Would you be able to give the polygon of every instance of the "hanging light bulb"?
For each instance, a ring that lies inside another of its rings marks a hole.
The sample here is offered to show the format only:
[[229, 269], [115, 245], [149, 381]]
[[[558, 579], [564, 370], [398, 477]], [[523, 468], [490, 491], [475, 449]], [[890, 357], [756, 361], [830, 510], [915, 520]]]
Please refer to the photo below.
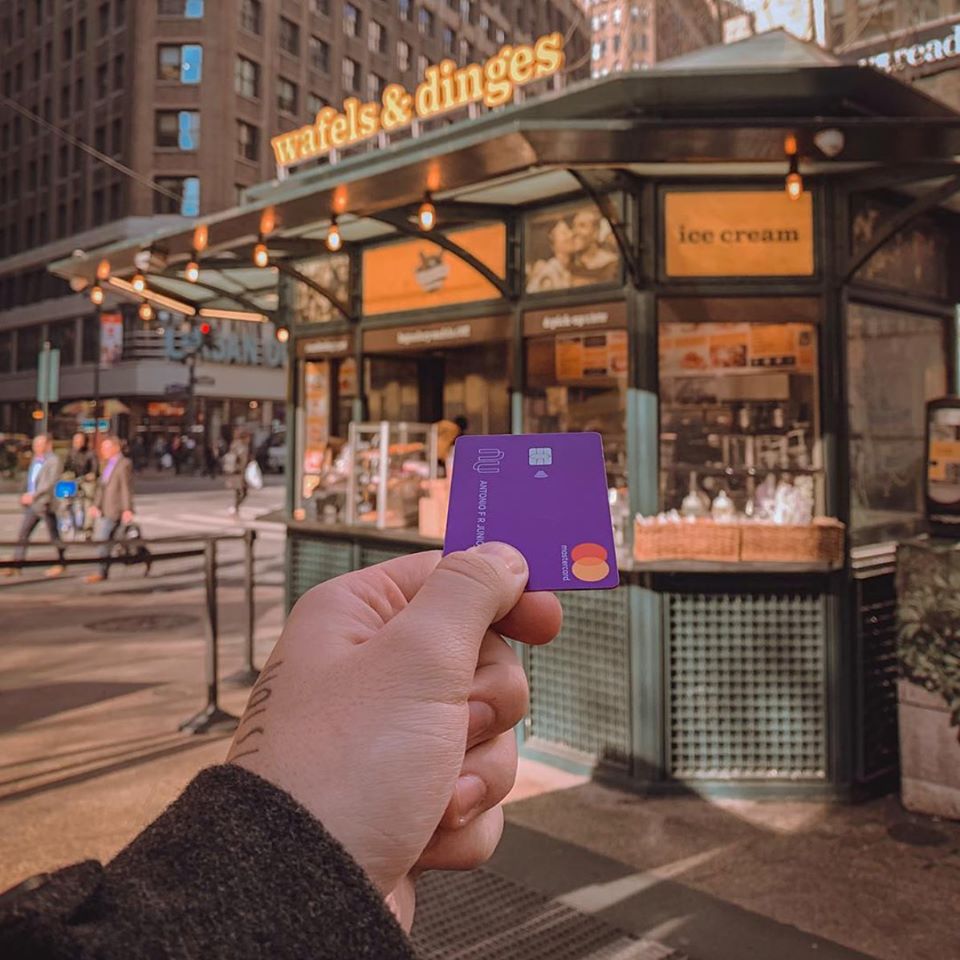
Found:
[[789, 165], [789, 171], [785, 179], [785, 189], [789, 198], [793, 200], [798, 200], [803, 192], [804, 186], [802, 177], [799, 172], [798, 167], [798, 163], [796, 155], [791, 155]]
[[277, 341], [281, 343], [287, 343], [290, 335], [289, 329], [285, 326], [278, 326], [276, 329], [275, 334]]
[[418, 210], [417, 218], [420, 229], [427, 233], [435, 227], [437, 220], [437, 211], [428, 192]]
[[90, 299], [93, 304], [98, 306], [102, 304], [104, 300], [104, 293], [103, 289], [99, 283], [97, 283], [92, 286], [90, 293]]
[[154, 315], [153, 307], [145, 300], [140, 303], [138, 314], [141, 320], [145, 322], [148, 322], [153, 319]]
[[102, 259], [98, 264], [96, 273], [98, 280], [105, 280], [109, 278], [110, 274], [110, 262], [106, 259]]
[[185, 279], [192, 283], [196, 283], [199, 278], [200, 269], [198, 264], [194, 258], [186, 265], [185, 272]]
[[269, 264], [269, 253], [266, 244], [263, 242], [261, 234], [261, 238], [255, 246], [253, 252], [253, 261], [256, 266], [260, 268], [266, 268]]
[[331, 217], [331, 224], [326, 237], [325, 243], [328, 250], [335, 252], [341, 249], [343, 242], [336, 214]]
[[131, 285], [137, 293], [142, 293], [146, 288], [146, 280], [142, 273], [137, 272], [132, 278]]
[[195, 229], [193, 239], [193, 244], [195, 255], [201, 252], [206, 248], [208, 241], [208, 227], [204, 224], [200, 224]]

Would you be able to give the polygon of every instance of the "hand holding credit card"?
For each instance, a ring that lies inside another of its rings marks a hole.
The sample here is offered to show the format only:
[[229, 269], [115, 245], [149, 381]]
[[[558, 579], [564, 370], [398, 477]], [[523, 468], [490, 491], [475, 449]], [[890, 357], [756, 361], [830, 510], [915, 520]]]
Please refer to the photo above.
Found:
[[608, 497], [602, 441], [598, 433], [462, 436], [456, 443], [443, 554], [494, 541], [507, 543], [520, 550], [529, 565], [528, 591], [616, 588], [619, 578]]

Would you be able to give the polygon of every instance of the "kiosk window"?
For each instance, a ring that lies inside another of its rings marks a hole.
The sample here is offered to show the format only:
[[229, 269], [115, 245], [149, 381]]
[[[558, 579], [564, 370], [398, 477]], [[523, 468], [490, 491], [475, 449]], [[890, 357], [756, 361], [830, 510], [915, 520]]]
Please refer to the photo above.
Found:
[[947, 393], [947, 372], [944, 322], [936, 318], [855, 303], [848, 308], [847, 338], [849, 401], [851, 508], [851, 530], [854, 544], [909, 535], [918, 529], [923, 513], [925, 403]]
[[625, 419], [627, 376], [627, 333], [623, 330], [605, 330], [588, 333], [567, 333], [529, 338], [526, 342], [526, 388], [524, 404], [524, 429], [529, 432], [597, 431], [602, 435], [607, 462], [608, 486], [623, 487], [626, 483]]
[[662, 510], [681, 509], [687, 496], [693, 494], [705, 504], [724, 491], [738, 512], [750, 514], [782, 480], [801, 486], [812, 486], [814, 513], [823, 513], [823, 479], [821, 455], [816, 327], [803, 323], [665, 323], [660, 324], [659, 341], [660, 393], [660, 493]]

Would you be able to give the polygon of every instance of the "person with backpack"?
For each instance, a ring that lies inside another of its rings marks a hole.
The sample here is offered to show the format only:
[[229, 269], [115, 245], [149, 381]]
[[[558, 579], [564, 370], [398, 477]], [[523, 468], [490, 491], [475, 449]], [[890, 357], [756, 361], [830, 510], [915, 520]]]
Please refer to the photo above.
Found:
[[249, 490], [246, 477], [247, 467], [251, 460], [250, 443], [248, 435], [242, 431], [238, 431], [223, 458], [222, 463], [222, 471], [226, 479], [226, 488], [234, 491], [234, 504], [228, 511], [231, 515], [238, 516], [240, 507], [248, 495]]

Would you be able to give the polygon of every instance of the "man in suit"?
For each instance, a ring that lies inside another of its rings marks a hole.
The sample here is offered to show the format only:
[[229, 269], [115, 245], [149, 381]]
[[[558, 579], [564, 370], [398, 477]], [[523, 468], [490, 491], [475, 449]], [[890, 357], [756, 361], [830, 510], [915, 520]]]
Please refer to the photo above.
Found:
[[94, 520], [94, 540], [105, 544], [98, 553], [101, 559], [100, 570], [85, 578], [87, 583], [101, 582], [107, 578], [109, 571], [109, 561], [112, 541], [124, 525], [129, 524], [133, 518], [132, 462], [122, 455], [120, 444], [116, 437], [108, 436], [101, 441], [99, 450], [101, 463], [101, 470], [90, 513]]
[[[21, 525], [13, 558], [19, 564], [25, 559], [28, 542], [35, 528], [41, 523], [46, 524], [51, 540], [57, 548], [60, 563], [47, 569], [44, 574], [49, 577], [60, 576], [65, 570], [64, 550], [60, 539], [56, 515], [53, 510], [54, 489], [61, 475], [61, 461], [53, 451], [52, 437], [48, 434], [42, 434], [35, 437], [32, 443], [33, 456], [27, 474], [24, 490], [19, 500], [23, 509]], [[0, 575], [13, 576], [20, 574], [20, 568], [3, 568]]]

